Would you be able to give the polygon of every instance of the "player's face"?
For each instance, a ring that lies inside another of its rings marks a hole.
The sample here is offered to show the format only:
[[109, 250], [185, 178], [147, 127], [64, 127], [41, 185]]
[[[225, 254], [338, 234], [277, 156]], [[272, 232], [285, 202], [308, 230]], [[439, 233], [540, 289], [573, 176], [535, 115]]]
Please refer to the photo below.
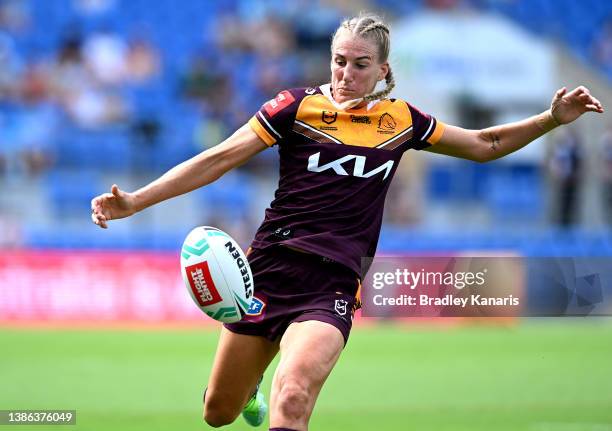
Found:
[[376, 45], [368, 40], [343, 31], [338, 37], [332, 49], [332, 60], [331, 65], [332, 77], [331, 81], [333, 96], [337, 103], [360, 98], [372, 92], [377, 82], [385, 78], [388, 70], [388, 63], [379, 63]]

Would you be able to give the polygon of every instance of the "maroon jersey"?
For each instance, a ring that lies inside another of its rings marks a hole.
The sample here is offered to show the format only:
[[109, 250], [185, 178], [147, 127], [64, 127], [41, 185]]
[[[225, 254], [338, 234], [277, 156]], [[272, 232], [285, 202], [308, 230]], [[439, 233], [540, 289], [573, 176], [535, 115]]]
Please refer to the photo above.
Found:
[[249, 123], [257, 135], [270, 146], [278, 144], [280, 159], [280, 175], [278, 189], [252, 244], [253, 248], [263, 249], [275, 244], [282, 244], [320, 255], [345, 265], [362, 277], [361, 258], [375, 255], [382, 222], [385, 196], [403, 153], [410, 149], [420, 150], [435, 144], [441, 137], [445, 125], [402, 100], [390, 99], [370, 103], [365, 108], [341, 110], [331, 96], [329, 84], [316, 88], [287, 89], [263, 105]]

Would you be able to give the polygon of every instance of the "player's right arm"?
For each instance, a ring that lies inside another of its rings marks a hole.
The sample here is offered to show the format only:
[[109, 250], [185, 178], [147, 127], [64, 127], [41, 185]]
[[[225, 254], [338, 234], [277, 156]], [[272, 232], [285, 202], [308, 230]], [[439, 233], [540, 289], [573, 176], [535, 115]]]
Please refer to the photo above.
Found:
[[91, 201], [92, 212], [91, 217], [93, 222], [103, 228], [107, 228], [107, 221], [116, 219], [124, 218], [167, 199], [184, 194], [215, 181], [228, 171], [246, 162], [251, 158], [269, 146], [257, 135], [249, 125], [245, 124], [230, 137], [217, 146], [211, 148], [176, 166], [151, 183], [134, 192], [126, 192], [113, 185], [110, 193], [106, 193], [96, 197]]

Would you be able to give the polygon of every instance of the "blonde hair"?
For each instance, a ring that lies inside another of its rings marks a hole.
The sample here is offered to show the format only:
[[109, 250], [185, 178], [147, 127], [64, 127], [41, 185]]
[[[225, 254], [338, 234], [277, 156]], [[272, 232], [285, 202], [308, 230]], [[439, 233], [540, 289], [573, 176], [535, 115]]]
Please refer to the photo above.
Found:
[[[378, 62], [381, 64], [388, 61], [390, 49], [390, 31], [388, 26], [378, 15], [367, 13], [361, 13], [358, 17], [349, 18], [344, 20], [334, 33], [331, 46], [332, 50], [341, 31], [349, 31], [352, 35], [361, 37], [371, 41], [376, 45], [378, 56]], [[385, 99], [390, 93], [395, 86], [395, 82], [393, 74], [389, 66], [388, 72], [385, 78], [386, 87], [380, 91], [369, 94], [360, 99], [343, 103], [348, 107], [357, 105], [363, 101], [367, 102]]]

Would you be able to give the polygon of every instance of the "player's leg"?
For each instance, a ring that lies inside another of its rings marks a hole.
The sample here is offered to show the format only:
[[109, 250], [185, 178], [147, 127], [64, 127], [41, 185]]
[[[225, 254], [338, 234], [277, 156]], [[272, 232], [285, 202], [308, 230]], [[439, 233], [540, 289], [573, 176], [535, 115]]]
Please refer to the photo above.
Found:
[[305, 431], [317, 398], [324, 383], [338, 359], [345, 345], [345, 340], [340, 330], [328, 323], [314, 320], [291, 323], [280, 342], [281, 358], [273, 379], [270, 403], [270, 428], [276, 428]]
[[223, 327], [221, 333], [204, 399], [203, 414], [204, 419], [210, 426], [217, 427], [226, 425], [234, 421], [239, 415], [252, 394], [261, 376], [279, 349], [278, 343], [274, 343], [261, 336], [237, 334]]

